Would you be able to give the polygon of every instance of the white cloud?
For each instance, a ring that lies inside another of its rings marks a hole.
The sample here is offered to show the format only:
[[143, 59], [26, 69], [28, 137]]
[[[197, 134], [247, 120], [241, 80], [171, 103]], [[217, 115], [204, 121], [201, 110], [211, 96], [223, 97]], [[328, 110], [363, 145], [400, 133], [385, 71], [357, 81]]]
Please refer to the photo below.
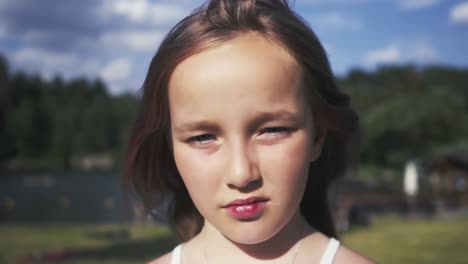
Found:
[[399, 45], [392, 44], [384, 48], [376, 50], [370, 51], [366, 54], [364, 59], [366, 64], [387, 64], [399, 62], [401, 59], [401, 49]]
[[8, 7], [9, 2], [6, 0], [0, 0], [0, 9], [5, 8], [7, 5]]
[[10, 59], [15, 67], [32, 72], [40, 72], [45, 78], [50, 78], [59, 73], [66, 78], [80, 76], [94, 76], [98, 68], [99, 70], [99, 63], [95, 60], [91, 59], [87, 60], [82, 58], [75, 54], [64, 52], [51, 51], [37, 48], [24, 48], [16, 51], [11, 54]]
[[301, 0], [294, 3], [306, 4], [321, 5], [339, 5], [343, 6], [347, 5], [348, 6], [364, 4], [373, 4], [378, 2], [380, 3], [385, 2], [394, 3], [402, 9], [407, 10], [418, 9], [433, 6], [439, 4], [443, 0]]
[[100, 36], [98, 42], [106, 48], [115, 49], [123, 49], [132, 51], [137, 52], [155, 52], [160, 43], [164, 37], [164, 33], [160, 31], [131, 31], [127, 32], [107, 32]]
[[425, 8], [433, 6], [438, 4], [442, 1], [440, 0], [399, 0], [398, 4], [400, 8], [401, 8], [405, 10], [409, 10]]
[[132, 62], [127, 58], [119, 58], [112, 61], [105, 66], [104, 66], [100, 72], [100, 76], [104, 79], [111, 81], [119, 81], [123, 80], [127, 78], [131, 75], [132, 71]]
[[134, 66], [132, 62], [129, 58], [119, 58], [113, 60], [106, 65], [100, 70], [99, 75], [108, 85], [111, 93], [116, 94], [126, 91], [133, 86], [131, 83], [132, 82], [131, 78], [134, 72]]
[[106, 64], [91, 58], [83, 57], [76, 54], [61, 52], [57, 52], [34, 48], [23, 48], [13, 53], [9, 58], [15, 67], [33, 73], [39, 73], [48, 80], [59, 74], [67, 79], [74, 78], [81, 76], [88, 78], [100, 78], [106, 83], [110, 93], [117, 94], [127, 91], [135, 91], [139, 86], [141, 81], [134, 77], [136, 74], [133, 62], [127, 57], [123, 57], [112, 60]]
[[173, 23], [179, 20], [189, 13], [185, 10], [184, 10], [180, 4], [158, 3], [153, 3], [147, 0], [107, 0], [105, 5], [112, 13], [125, 16], [130, 22], [137, 23], [145, 23], [158, 24]]
[[455, 23], [468, 23], [468, 2], [463, 2], [456, 5], [451, 9], [449, 17], [452, 22]]
[[317, 24], [315, 26], [325, 29], [323, 30], [339, 31], [346, 30], [357, 31], [361, 30], [363, 26], [361, 21], [354, 17], [338, 12], [330, 12], [323, 14], [319, 15], [315, 18], [311, 16], [311, 20]]
[[300, 1], [301, 5], [302, 3], [309, 4], [342, 4], [353, 5], [357, 4], [368, 3], [374, 1], [378, 1], [376, 0], [304, 0]]
[[371, 51], [365, 54], [364, 59], [364, 63], [369, 66], [383, 64], [408, 63], [427, 63], [436, 62], [439, 58], [438, 52], [428, 41], [422, 40], [413, 40], [409, 41], [394, 43], [390, 44], [384, 48]]

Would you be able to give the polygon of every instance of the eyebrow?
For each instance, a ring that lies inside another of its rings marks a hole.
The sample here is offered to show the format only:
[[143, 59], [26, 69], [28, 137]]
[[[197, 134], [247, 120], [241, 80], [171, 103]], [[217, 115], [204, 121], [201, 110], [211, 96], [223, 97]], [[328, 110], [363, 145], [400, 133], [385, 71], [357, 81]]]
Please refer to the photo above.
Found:
[[251, 126], [255, 127], [260, 125], [261, 124], [276, 120], [284, 120], [292, 122], [298, 123], [301, 119], [298, 113], [286, 111], [281, 110], [283, 111], [269, 112], [261, 112], [252, 120], [251, 125]]
[[174, 131], [179, 133], [188, 131], [205, 130], [212, 130], [219, 131], [219, 126], [214, 122], [205, 120], [203, 121], [198, 121], [185, 123], [179, 126], [174, 127]]
[[[291, 122], [297, 123], [301, 123], [302, 119], [298, 113], [286, 111], [276, 111], [274, 112], [260, 112], [249, 122], [248, 127], [250, 129], [258, 126], [264, 123], [276, 120], [285, 120]], [[175, 127], [174, 126], [174, 131], [179, 133], [188, 131], [205, 130], [213, 131], [217, 131], [222, 130], [217, 123], [212, 121], [206, 120], [201, 121], [188, 122]]]

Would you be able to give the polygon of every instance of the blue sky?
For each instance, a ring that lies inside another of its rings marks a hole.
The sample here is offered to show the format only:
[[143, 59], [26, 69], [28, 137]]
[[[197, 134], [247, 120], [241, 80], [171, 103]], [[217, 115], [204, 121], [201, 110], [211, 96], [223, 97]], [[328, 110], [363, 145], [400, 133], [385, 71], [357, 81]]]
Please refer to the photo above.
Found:
[[[80, 1], [64, 0], [0, 0], [0, 51], [8, 60], [13, 71], [19, 69], [41, 74], [48, 79], [59, 73], [67, 79], [82, 76], [103, 79], [113, 93], [138, 90], [142, 83], [149, 63], [163, 37], [174, 24], [203, 2], [198, 0], [175, 0], [171, 1], [141, 0], [84, 0]], [[325, 46], [335, 73], [342, 76], [354, 68], [372, 70], [383, 64], [402, 64], [411, 63], [416, 65], [441, 64], [468, 68], [468, 1], [446, 0], [294, 0], [292, 6], [311, 26]]]

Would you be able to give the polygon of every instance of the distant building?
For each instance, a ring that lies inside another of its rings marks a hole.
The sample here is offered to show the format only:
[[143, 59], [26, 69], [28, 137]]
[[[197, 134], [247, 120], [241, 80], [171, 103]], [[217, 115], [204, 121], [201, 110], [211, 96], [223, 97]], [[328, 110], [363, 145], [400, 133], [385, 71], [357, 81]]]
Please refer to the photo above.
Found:
[[403, 188], [407, 201], [410, 210], [423, 211], [434, 211], [448, 209], [453, 209], [468, 208], [468, 152], [454, 152], [442, 155], [432, 159], [419, 162], [409, 161], [405, 168], [403, 178]]
[[444, 155], [430, 161], [429, 163], [431, 188], [433, 193], [433, 197], [436, 203], [440, 206], [451, 208], [468, 207], [468, 152], [463, 153], [452, 153]]
[[403, 189], [405, 193], [407, 196], [411, 197], [417, 194], [418, 190], [418, 179], [419, 175], [416, 162], [414, 161], [408, 161], [405, 167], [403, 185]]

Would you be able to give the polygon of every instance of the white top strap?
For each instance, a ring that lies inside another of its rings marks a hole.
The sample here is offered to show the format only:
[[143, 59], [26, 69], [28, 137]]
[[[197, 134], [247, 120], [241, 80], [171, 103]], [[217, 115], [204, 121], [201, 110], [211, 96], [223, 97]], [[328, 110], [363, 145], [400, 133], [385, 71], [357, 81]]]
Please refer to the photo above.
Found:
[[329, 244], [328, 245], [321, 259], [320, 264], [332, 264], [335, 256], [340, 244], [340, 242], [333, 238], [330, 238]]
[[180, 244], [174, 248], [172, 252], [171, 260], [171, 264], [180, 264], [181, 262], [181, 254], [182, 244]]
[[[331, 237], [328, 245], [321, 259], [320, 264], [332, 264], [335, 256], [340, 244], [340, 242], [333, 238], [332, 239]], [[182, 244], [180, 244], [173, 249], [171, 259], [171, 264], [180, 264], [181, 262], [181, 254]]]

